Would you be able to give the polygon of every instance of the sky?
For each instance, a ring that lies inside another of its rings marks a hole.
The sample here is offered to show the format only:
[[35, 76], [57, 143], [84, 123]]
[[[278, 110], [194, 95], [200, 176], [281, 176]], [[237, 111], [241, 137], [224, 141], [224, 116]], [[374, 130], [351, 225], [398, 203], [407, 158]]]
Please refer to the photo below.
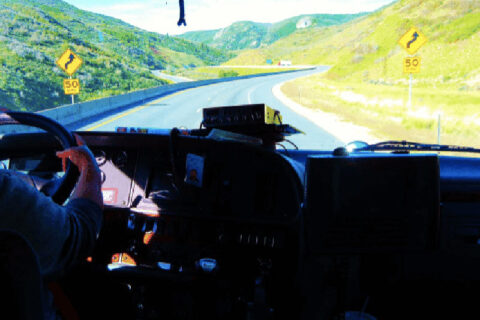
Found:
[[64, 0], [81, 9], [103, 14], [114, 17], [146, 30], [166, 34], [179, 34], [190, 31], [217, 29], [226, 27], [236, 21], [275, 22], [301, 14], [324, 13], [354, 13], [372, 11], [394, 1], [392, 0], [184, 0], [187, 26], [178, 27], [177, 23], [179, 16], [178, 0]]

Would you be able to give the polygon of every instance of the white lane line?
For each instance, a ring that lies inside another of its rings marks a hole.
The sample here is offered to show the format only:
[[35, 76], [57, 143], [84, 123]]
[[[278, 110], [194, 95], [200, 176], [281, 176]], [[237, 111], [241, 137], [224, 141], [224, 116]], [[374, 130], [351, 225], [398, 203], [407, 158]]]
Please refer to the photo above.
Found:
[[196, 112], [197, 113], [198, 113], [204, 108], [202, 107], [201, 107], [197, 109]]
[[251, 99], [252, 92], [260, 87], [263, 83], [261, 83], [253, 87], [248, 91], [247, 98], [248, 104], [252, 104], [252, 97]]
[[248, 91], [247, 98], [248, 104], [252, 104], [253, 103], [252, 96], [253, 91], [257, 90], [262, 84], [263, 86], [263, 82], [261, 83], [260, 83], [253, 87]]

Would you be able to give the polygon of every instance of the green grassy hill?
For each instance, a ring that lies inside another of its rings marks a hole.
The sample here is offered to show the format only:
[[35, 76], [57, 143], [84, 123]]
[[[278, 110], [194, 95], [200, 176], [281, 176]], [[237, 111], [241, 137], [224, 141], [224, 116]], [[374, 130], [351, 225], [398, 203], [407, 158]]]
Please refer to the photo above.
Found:
[[223, 29], [203, 31], [195, 31], [186, 33], [178, 36], [178, 37], [197, 42], [198, 43], [203, 43], [213, 47], [221, 48], [229, 50], [237, 50], [245, 48], [256, 48], [260, 46], [267, 33], [270, 24], [257, 23], [249, 21], [241, 21], [234, 23], [228, 27]]
[[309, 30], [313, 28], [342, 24], [365, 14], [365, 12], [360, 14], [320, 14], [302, 15], [283, 20], [274, 24], [266, 23], [259, 23], [247, 21], [236, 22], [226, 28], [213, 30], [188, 32], [178, 36], [192, 41], [203, 43], [218, 48], [233, 50], [239, 50], [263, 47], [272, 43], [293, 33], [302, 27]]
[[370, 15], [342, 25], [325, 28], [316, 28], [308, 30], [300, 30], [276, 42], [270, 46], [256, 50], [245, 51], [226, 64], [238, 65], [256, 63], [263, 64], [266, 58], [291, 60], [295, 64], [325, 64], [334, 66], [328, 74], [331, 79], [356, 79], [392, 82], [403, 78], [402, 63], [406, 53], [396, 42], [412, 26], [418, 27], [430, 40], [418, 53], [422, 58], [422, 72], [415, 77], [426, 79], [446, 77], [446, 81], [467, 79], [478, 74], [471, 66], [479, 66], [480, 55], [474, 53], [479, 48], [478, 35], [480, 28], [480, 1], [403, 0]]
[[[480, 53], [480, 1], [454, 0], [401, 0], [368, 16], [337, 26], [298, 31], [265, 48], [245, 51], [225, 64], [243, 65], [264, 63], [265, 59], [289, 59], [294, 64], [313, 64], [330, 65], [331, 69], [325, 74], [295, 81], [286, 85], [284, 91], [299, 102], [298, 92], [302, 92], [301, 103], [310, 107], [336, 113], [346, 120], [371, 128], [377, 136], [383, 138], [410, 139], [432, 142], [436, 141], [437, 114], [441, 113], [442, 129], [442, 142], [459, 144], [480, 145]], [[425, 34], [429, 41], [416, 54], [421, 57], [421, 72], [413, 76], [413, 91], [412, 106], [408, 107], [408, 74], [403, 73], [403, 59], [409, 54], [397, 44], [398, 39], [414, 25]]]
[[151, 75], [151, 69], [172, 69], [189, 65], [207, 65], [218, 64], [233, 56], [224, 51], [188, 41], [142, 30], [117, 19], [81, 10], [60, 0], [0, 0], [0, 47], [0, 106], [15, 110], [24, 110], [35, 111], [68, 103], [71, 98], [63, 94], [62, 79], [68, 76], [56, 66], [55, 62], [65, 49], [70, 48], [82, 58], [84, 63], [74, 77], [80, 78], [82, 90], [78, 100], [82, 101], [160, 85], [166, 82]]

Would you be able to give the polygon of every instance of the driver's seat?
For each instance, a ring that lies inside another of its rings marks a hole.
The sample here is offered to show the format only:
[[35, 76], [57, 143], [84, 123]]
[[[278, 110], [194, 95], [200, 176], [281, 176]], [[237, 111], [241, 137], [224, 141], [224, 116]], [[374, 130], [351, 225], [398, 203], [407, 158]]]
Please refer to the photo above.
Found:
[[0, 318], [5, 319], [19, 319], [23, 320], [38, 319], [44, 319], [44, 312], [43, 301], [44, 297], [43, 284], [37, 257], [33, 250], [26, 239], [16, 232], [4, 230], [0, 230], [0, 290], [2, 291], [0, 295]]

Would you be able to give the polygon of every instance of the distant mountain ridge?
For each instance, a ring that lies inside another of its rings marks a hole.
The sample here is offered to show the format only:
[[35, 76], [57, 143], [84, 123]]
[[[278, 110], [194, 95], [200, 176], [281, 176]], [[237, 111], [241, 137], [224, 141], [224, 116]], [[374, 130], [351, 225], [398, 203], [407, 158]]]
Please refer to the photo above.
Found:
[[186, 66], [219, 64], [234, 56], [225, 51], [185, 40], [142, 30], [117, 19], [103, 15], [81, 10], [61, 0], [0, 0], [0, 98], [0, 106], [15, 110], [23, 110], [34, 111], [69, 103], [71, 98], [63, 94], [62, 79], [67, 77], [54, 63], [66, 48], [70, 48], [85, 61], [75, 76], [80, 79], [81, 87], [80, 101], [161, 85], [166, 83], [151, 74], [151, 70], [176, 68]]
[[297, 16], [280, 21], [276, 23], [261, 23], [249, 21], [242, 21], [236, 22], [226, 28], [213, 30], [188, 32], [177, 36], [191, 41], [206, 44], [213, 47], [229, 50], [236, 50], [260, 48], [268, 45], [291, 34], [300, 29], [323, 27], [342, 24], [367, 14], [368, 13], [360, 13], [358, 14], [310, 14]]

